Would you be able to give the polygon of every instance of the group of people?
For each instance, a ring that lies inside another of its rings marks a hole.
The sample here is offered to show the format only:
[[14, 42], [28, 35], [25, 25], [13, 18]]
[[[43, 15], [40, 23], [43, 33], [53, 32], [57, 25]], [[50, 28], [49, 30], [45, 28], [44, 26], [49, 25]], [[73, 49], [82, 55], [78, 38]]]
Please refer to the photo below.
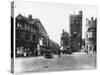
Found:
[[32, 55], [32, 51], [31, 53], [30, 48], [18, 47], [17, 46], [16, 55], [19, 56], [21, 55], [26, 56], [31, 56]]
[[[38, 52], [35, 52], [38, 50], [34, 50], [32, 54], [32, 50], [31, 52], [30, 48], [18, 47], [17, 47], [16, 52], [17, 57], [18, 56], [22, 55], [20, 56], [38, 56], [35, 54], [38, 54]], [[61, 51], [62, 50], [58, 49], [57, 54], [60, 59], [61, 56]], [[52, 53], [50, 49], [50, 52], [46, 52], [49, 56], [49, 53]], [[44, 54], [45, 54], [45, 53], [44, 52]]]

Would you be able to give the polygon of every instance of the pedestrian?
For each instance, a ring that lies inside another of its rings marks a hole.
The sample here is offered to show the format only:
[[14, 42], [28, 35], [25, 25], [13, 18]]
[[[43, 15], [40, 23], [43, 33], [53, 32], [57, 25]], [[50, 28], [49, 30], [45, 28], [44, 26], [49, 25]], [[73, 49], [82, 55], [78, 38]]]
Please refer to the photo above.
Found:
[[24, 52], [24, 56], [27, 56], [27, 52]]
[[59, 48], [58, 50], [58, 56], [60, 59], [61, 56], [61, 52]]

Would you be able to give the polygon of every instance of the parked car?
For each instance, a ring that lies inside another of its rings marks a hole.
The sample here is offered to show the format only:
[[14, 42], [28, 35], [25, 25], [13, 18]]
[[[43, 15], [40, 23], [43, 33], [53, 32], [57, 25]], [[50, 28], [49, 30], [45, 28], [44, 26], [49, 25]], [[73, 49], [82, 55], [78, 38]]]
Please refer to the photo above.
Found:
[[53, 58], [53, 54], [49, 51], [48, 51], [44, 54], [44, 58]]

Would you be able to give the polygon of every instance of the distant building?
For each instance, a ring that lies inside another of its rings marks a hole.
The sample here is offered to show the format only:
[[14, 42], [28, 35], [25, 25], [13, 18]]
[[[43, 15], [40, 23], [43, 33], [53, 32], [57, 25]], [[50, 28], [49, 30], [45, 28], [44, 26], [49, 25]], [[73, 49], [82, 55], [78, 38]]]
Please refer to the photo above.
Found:
[[71, 48], [73, 52], [77, 52], [80, 51], [81, 47], [82, 43], [81, 45], [82, 35], [82, 11], [79, 11], [79, 14], [71, 14], [70, 17], [70, 27], [71, 41]]
[[86, 35], [85, 42], [85, 47], [88, 52], [92, 52], [96, 51], [96, 31], [97, 21], [96, 17], [94, 20], [93, 17], [89, 20], [87, 17], [86, 22], [86, 30], [87, 28], [85, 35]]
[[49, 40], [49, 48], [51, 49], [52, 53], [57, 54], [59, 49], [60, 49], [59, 44], [50, 39]]
[[62, 33], [60, 42], [61, 46], [62, 51], [63, 50], [68, 50], [66, 49], [70, 48], [70, 34], [67, 32], [63, 30]]

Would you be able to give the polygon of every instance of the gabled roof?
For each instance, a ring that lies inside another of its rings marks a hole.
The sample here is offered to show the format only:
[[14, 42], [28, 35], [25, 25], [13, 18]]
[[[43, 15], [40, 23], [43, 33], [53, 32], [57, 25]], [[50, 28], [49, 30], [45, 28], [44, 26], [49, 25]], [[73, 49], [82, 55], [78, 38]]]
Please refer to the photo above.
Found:
[[16, 18], [18, 20], [24, 19], [23, 18], [23, 17], [20, 13]]

